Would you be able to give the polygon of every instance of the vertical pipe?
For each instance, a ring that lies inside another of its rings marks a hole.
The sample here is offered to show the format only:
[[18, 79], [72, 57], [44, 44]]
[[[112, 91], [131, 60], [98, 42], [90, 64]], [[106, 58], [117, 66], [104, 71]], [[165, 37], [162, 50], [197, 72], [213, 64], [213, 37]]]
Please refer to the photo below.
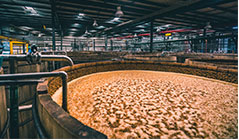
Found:
[[[19, 138], [19, 130], [18, 123], [19, 125], [19, 121], [18, 117], [19, 118], [18, 114], [19, 110], [18, 105], [18, 90], [17, 86], [10, 86], [10, 138]], [[15, 67], [16, 61], [13, 59], [11, 59], [9, 63], [10, 63], [10, 74], [14, 74], [15, 72]]]
[[152, 54], [153, 50], [153, 19], [150, 23], [150, 51]]

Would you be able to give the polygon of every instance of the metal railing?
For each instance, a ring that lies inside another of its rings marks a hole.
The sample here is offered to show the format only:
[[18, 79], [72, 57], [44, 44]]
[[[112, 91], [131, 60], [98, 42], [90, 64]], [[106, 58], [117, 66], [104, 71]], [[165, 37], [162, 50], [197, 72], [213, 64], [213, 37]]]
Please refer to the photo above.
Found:
[[38, 53], [32, 53], [34, 54], [20, 55], [0, 55], [0, 57], [2, 57], [4, 61], [9, 61], [10, 70], [10, 74], [5, 74], [0, 76], [0, 85], [10, 85], [10, 115], [7, 116], [10, 116], [10, 137], [13, 138], [19, 138], [19, 128], [15, 126], [19, 126], [18, 117], [19, 108], [18, 101], [18, 85], [20, 85], [38, 83], [40, 78], [47, 77], [53, 77], [58, 76], [62, 77], [63, 93], [63, 102], [62, 107], [66, 112], [67, 110], [67, 74], [64, 72], [53, 72], [33, 73], [27, 73], [15, 74], [16, 65], [16, 61], [26, 61], [31, 64], [38, 64], [42, 61], [63, 61], [67, 62], [70, 66], [74, 65], [73, 61], [68, 56], [62, 55], [41, 55]]
[[[30, 73], [12, 74], [8, 74], [0, 75], [0, 86], [7, 85], [17, 85], [36, 84], [42, 81], [39, 81], [39, 79], [47, 77], [56, 77], [60, 76], [62, 79], [62, 107], [66, 112], [67, 110], [67, 73], [63, 71], [59, 71], [61, 72], [48, 72], [34, 73]], [[33, 97], [32, 112], [33, 116], [33, 120], [40, 138], [46, 138], [45, 134], [44, 136], [44, 131], [41, 126], [39, 118], [36, 109], [37, 111], [36, 104], [36, 94], [34, 99]], [[5, 135], [8, 128], [9, 128], [11, 119], [10, 120], [9, 110], [8, 113], [8, 117], [6, 123], [6, 124], [3, 130], [0, 134], [1, 137], [0, 138], [3, 138]], [[17, 138], [18, 133], [18, 129], [19, 124], [15, 124], [18, 125], [17, 128], [15, 125], [15, 129], [17, 129], [13, 131], [17, 133], [16, 134], [13, 138]], [[17, 112], [19, 107], [17, 104], [17, 110]], [[15, 114], [16, 112], [16, 111], [14, 112]]]
[[[46, 61], [62, 61], [69, 62], [67, 63], [71, 66], [75, 65], [74, 64], [71, 58], [65, 55], [39, 55], [38, 58], [39, 56], [39, 60]], [[18, 61], [27, 61], [28, 57], [28, 55], [2, 55], [1, 53], [0, 57], [3, 57], [4, 59], [4, 61], [12, 59], [14, 59]]]

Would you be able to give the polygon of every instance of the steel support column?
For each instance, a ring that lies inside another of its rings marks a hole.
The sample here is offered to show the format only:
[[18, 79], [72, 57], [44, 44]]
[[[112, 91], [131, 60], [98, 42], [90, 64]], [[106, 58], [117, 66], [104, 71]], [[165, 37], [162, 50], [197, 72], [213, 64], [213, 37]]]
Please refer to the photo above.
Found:
[[150, 23], [150, 51], [152, 54], [153, 50], [153, 19]]
[[113, 40], [112, 39], [110, 40], [111, 46], [111, 51], [113, 51]]
[[206, 38], [205, 40], [206, 34], [206, 28], [204, 28], [203, 31], [203, 35], [204, 39], [202, 41], [202, 51], [203, 53], [205, 48], [206, 44], [205, 46], [206, 42]]
[[93, 39], [93, 49], [95, 52], [95, 39]]
[[[26, 45], [24, 44], [22, 45], [23, 49], [23, 54], [26, 54], [26, 47], [25, 49]], [[22, 40], [24, 41], [24, 37]]]
[[126, 39], [125, 43], [126, 47], [127, 52], [129, 48], [129, 45], [128, 47], [129, 43]]
[[76, 38], [74, 38], [73, 50], [76, 51]]
[[106, 36], [105, 41], [105, 51], [107, 51], [108, 38]]
[[238, 42], [237, 36], [235, 36], [233, 30], [232, 32], [232, 39], [234, 43], [235, 47], [235, 49], [233, 48], [235, 52], [233, 53], [237, 53], [238, 45], [237, 41]]
[[62, 40], [63, 36], [63, 33], [61, 31], [61, 50], [63, 50], [63, 44]]
[[[15, 138], [13, 139], [19, 138], [19, 116], [18, 111], [19, 113], [18, 102], [18, 87], [14, 85], [10, 86], [10, 138]], [[12, 59], [11, 58], [9, 62], [10, 64], [10, 74], [15, 74], [15, 70], [16, 60]]]
[[56, 50], [55, 41], [55, 7], [54, 0], [51, 0], [51, 8], [52, 22], [52, 46], [54, 52]]

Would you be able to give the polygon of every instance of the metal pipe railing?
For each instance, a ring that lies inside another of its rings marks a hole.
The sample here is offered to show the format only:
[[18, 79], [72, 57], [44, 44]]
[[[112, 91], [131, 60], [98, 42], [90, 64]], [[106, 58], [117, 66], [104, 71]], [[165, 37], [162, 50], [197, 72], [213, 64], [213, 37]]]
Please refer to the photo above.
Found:
[[59, 71], [61, 72], [49, 72], [33, 73], [29, 73], [13, 74], [8, 74], [0, 75], [0, 80], [12, 80], [19, 79], [17, 80], [32, 79], [38, 79], [46, 77], [55, 77], [60, 76], [62, 79], [62, 94], [63, 92], [62, 99], [62, 107], [66, 112], [67, 110], [67, 73], [63, 71]]
[[0, 85], [10, 85], [10, 105], [11, 103], [10, 112], [10, 134], [11, 138], [18, 138], [19, 136], [19, 130], [17, 126], [18, 126], [18, 93], [17, 86], [14, 85], [16, 85], [37, 83], [41, 82], [35, 78], [39, 79], [44, 77], [48, 77], [61, 76], [62, 80], [63, 91], [63, 95], [62, 99], [63, 99], [62, 103], [62, 107], [66, 112], [67, 110], [67, 75], [65, 72], [47, 73], [33, 73], [15, 74], [15, 72], [16, 66], [15, 68], [16, 61], [26, 61], [31, 64], [35, 64], [39, 63], [41, 59], [44, 61], [64, 61], [68, 62], [69, 65], [74, 65], [73, 61], [67, 56], [63, 55], [41, 55], [38, 53], [33, 53], [35, 54], [21, 55], [0, 55], [0, 58], [2, 58], [5, 60], [9, 61], [10, 69], [10, 74], [0, 75], [0, 80], [2, 77], [2, 81], [0, 81]]
[[[67, 63], [71, 66], [75, 65], [74, 64], [71, 58], [65, 55], [39, 55], [41, 60], [46, 61], [62, 61], [69, 62]], [[14, 59], [18, 61], [27, 61], [27, 57], [29, 56], [25, 55], [2, 55], [1, 53], [0, 57], [3, 57], [4, 59], [5, 60]]]
[[[0, 85], [11, 85], [14, 83], [16, 84], [14, 85], [24, 84], [33, 84], [31, 83], [38, 84], [36, 83], [41, 82], [43, 81], [39, 80], [38, 79], [46, 77], [55, 77], [60, 76], [62, 79], [62, 89], [63, 95], [62, 99], [63, 99], [62, 103], [62, 107], [66, 112], [67, 110], [67, 73], [63, 71], [59, 71], [61, 72], [48, 72], [36, 73], [32, 73], [12, 74], [8, 74], [0, 75]], [[19, 111], [28, 109], [32, 109], [32, 114], [34, 123], [40, 138], [46, 138], [46, 135], [44, 134], [44, 130], [41, 125], [38, 114], [37, 115], [36, 100], [36, 95], [34, 95], [33, 104], [28, 106], [25, 106], [19, 109]], [[10, 125], [11, 119], [9, 114], [9, 110], [8, 112], [7, 119], [5, 126], [3, 130], [0, 134], [0, 138], [3, 138], [6, 134], [7, 129], [12, 125]], [[20, 124], [17, 124], [17, 127], [22, 126], [29, 122], [30, 122], [30, 120], [26, 120], [26, 121]], [[19, 106], [16, 107], [19, 108]], [[17, 131], [19, 130], [17, 129], [16, 129]]]
[[48, 137], [44, 134], [46, 134], [43, 127], [42, 126], [40, 122], [39, 115], [37, 113], [36, 98], [36, 94], [35, 94], [33, 99], [32, 106], [32, 115], [35, 127], [36, 127], [38, 134], [40, 139], [45, 139]]
[[65, 55], [39, 55], [41, 56], [41, 60], [44, 61], [64, 61], [69, 62], [67, 63], [71, 66], [75, 65], [74, 64], [71, 58]]
[[30, 79], [28, 80], [1, 80], [0, 82], [0, 86], [5, 85], [3, 86], [10, 85], [21, 85], [22, 84], [23, 85], [27, 85], [25, 84], [30, 85], [45, 82], [42, 80]]

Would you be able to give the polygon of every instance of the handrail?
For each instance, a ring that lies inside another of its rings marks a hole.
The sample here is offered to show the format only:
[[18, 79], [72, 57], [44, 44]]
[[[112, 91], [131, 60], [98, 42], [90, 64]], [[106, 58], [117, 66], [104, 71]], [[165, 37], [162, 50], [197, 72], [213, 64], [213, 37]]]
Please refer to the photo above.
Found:
[[46, 61], [50, 61], [48, 60], [55, 61], [64, 61], [69, 62], [67, 63], [71, 66], [75, 65], [74, 64], [71, 58], [65, 55], [39, 55], [41, 56], [41, 60]]
[[62, 99], [62, 107], [66, 112], [67, 110], [67, 73], [63, 71], [58, 71], [60, 72], [48, 72], [32, 73], [28, 73], [12, 74], [8, 74], [0, 75], [0, 80], [12, 80], [19, 79], [17, 80], [28, 79], [38, 79], [46, 77], [55, 77], [60, 76], [62, 79], [62, 94], [63, 92]]
[[[64, 61], [69, 62], [67, 63], [71, 66], [75, 65], [74, 64], [71, 58], [65, 55], [39, 55], [41, 60], [46, 61]], [[5, 55], [1, 54], [0, 57], [3, 57], [4, 59], [5, 60], [14, 59], [18, 61], [27, 61], [27, 59], [28, 55]]]
[[40, 139], [45, 139], [48, 137], [44, 134], [47, 134], [43, 131], [45, 130], [43, 129], [41, 124], [40, 121], [39, 117], [37, 113], [36, 100], [36, 94], [35, 94], [33, 99], [32, 106], [32, 114], [34, 123], [38, 133]]

